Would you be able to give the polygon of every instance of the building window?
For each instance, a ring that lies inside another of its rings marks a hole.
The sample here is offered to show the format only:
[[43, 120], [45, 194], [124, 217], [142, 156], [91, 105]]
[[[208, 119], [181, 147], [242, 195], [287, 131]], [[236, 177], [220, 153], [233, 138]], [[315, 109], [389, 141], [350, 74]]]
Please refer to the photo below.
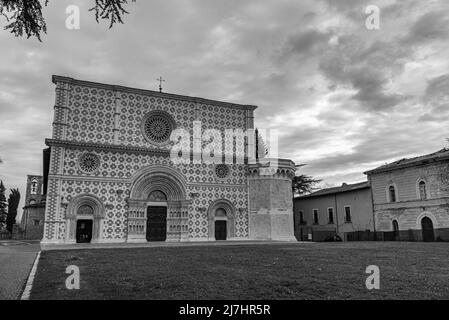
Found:
[[83, 153], [79, 158], [79, 167], [84, 173], [89, 174], [95, 173], [99, 168], [100, 166], [100, 158], [96, 155], [92, 153]]
[[152, 111], [144, 116], [141, 126], [144, 137], [151, 143], [161, 145], [166, 143], [170, 141], [170, 137], [172, 132], [175, 128], [175, 122], [171, 115], [164, 111], [156, 110]]
[[34, 178], [31, 183], [31, 194], [37, 194], [38, 184], [38, 180], [35, 178]]
[[229, 176], [230, 170], [228, 165], [224, 164], [217, 164], [215, 167], [215, 173], [217, 177], [223, 179]]
[[427, 199], [426, 183], [424, 181], [420, 181], [419, 184], [419, 195], [421, 200], [423, 200]]
[[39, 226], [40, 224], [40, 220], [33, 220], [34, 227], [35, 226]]
[[330, 224], [334, 224], [334, 217], [333, 210], [334, 212], [333, 208], [328, 208], [328, 223]]
[[313, 209], [313, 220], [314, 224], [319, 224], [318, 211], [318, 209]]
[[351, 207], [349, 206], [345, 206], [345, 221], [346, 223], [350, 223], [351, 221]]
[[396, 190], [394, 186], [390, 186], [388, 190], [389, 196], [389, 202], [395, 202], [397, 201], [396, 196]]
[[304, 224], [305, 224], [303, 211], [299, 211], [299, 224], [303, 225]]

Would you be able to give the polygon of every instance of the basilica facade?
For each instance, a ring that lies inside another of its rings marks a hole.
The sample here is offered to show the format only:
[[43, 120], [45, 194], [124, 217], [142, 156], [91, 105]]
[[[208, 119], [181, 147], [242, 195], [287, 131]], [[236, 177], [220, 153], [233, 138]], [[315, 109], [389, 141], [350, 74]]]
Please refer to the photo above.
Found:
[[[254, 105], [241, 105], [185, 96], [84, 81], [53, 75], [56, 92], [52, 138], [46, 140], [50, 153], [43, 244], [86, 243], [114, 243], [160, 241], [180, 242], [187, 241], [244, 240], [294, 240], [291, 180], [295, 173], [295, 165], [291, 160], [277, 159], [258, 161], [253, 158], [254, 141], [248, 134], [254, 127]], [[211, 129], [220, 132], [231, 130], [247, 134], [244, 140], [233, 138], [230, 145], [205, 133]], [[211, 144], [224, 150], [221, 160], [206, 161], [200, 151]], [[173, 140], [174, 131], [188, 134], [188, 139]], [[236, 155], [235, 150], [244, 150], [243, 156]], [[181, 149], [173, 152], [175, 144]], [[184, 161], [178, 161], [176, 156], [183, 157]], [[233, 156], [224, 158], [230, 151]], [[193, 151], [186, 156], [186, 150]]]

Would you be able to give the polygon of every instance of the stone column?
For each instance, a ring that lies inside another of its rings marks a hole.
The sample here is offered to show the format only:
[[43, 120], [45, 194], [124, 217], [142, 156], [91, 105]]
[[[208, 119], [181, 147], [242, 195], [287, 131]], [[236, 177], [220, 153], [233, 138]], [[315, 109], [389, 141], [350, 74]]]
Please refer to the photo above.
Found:
[[70, 243], [71, 244], [76, 243], [76, 214], [72, 213], [66, 213], [65, 217], [66, 221], [66, 237], [64, 242], [66, 243]]
[[127, 242], [138, 243], [147, 242], [146, 235], [146, 227], [147, 223], [146, 210], [147, 210], [146, 201], [132, 200], [128, 200], [128, 227]]
[[167, 242], [185, 242], [189, 241], [188, 220], [188, 212], [190, 201], [176, 201], [174, 202], [169, 202], [167, 210]]

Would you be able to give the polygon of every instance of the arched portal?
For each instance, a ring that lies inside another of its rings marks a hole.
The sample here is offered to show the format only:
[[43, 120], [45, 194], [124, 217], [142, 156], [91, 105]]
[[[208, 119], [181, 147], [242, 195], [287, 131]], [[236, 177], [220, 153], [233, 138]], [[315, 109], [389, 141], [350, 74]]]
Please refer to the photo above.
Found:
[[191, 202], [187, 200], [186, 191], [186, 182], [184, 176], [173, 168], [166, 166], [150, 166], [142, 169], [134, 174], [130, 195], [128, 202], [128, 242], [163, 241], [184, 241], [188, 240], [188, 207]]
[[234, 206], [230, 201], [223, 199], [214, 201], [209, 207], [208, 212], [208, 218], [209, 232], [208, 236], [209, 240], [213, 241], [218, 240], [218, 241], [231, 239], [235, 237], [235, 218], [236, 210]]
[[73, 243], [75, 242], [80, 243], [84, 243], [97, 242], [101, 240], [102, 221], [105, 215], [105, 207], [101, 200], [96, 196], [88, 194], [84, 194], [78, 196], [71, 200], [67, 207], [66, 216], [66, 242]]
[[433, 242], [435, 238], [434, 237], [434, 229], [432, 220], [428, 217], [424, 217], [421, 221], [422, 233], [423, 241], [426, 242]]

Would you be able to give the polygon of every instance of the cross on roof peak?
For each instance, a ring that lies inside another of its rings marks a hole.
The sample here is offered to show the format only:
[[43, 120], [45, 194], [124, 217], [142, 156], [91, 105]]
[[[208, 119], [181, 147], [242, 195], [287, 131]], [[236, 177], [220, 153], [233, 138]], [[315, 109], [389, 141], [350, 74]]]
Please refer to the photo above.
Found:
[[155, 80], [159, 81], [159, 92], [162, 92], [162, 83], [166, 81], [161, 77], [159, 77], [159, 78]]

